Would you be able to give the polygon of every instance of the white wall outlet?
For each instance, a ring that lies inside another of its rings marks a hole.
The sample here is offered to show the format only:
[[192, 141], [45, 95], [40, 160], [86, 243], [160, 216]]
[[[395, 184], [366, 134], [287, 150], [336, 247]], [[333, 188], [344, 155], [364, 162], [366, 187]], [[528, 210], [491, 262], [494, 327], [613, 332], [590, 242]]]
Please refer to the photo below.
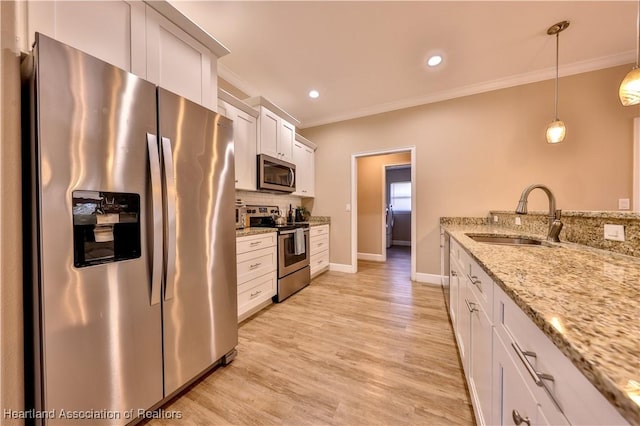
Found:
[[622, 225], [604, 224], [604, 239], [608, 240], [621, 241], [625, 241], [625, 233], [624, 226]]
[[495, 215], [493, 217], [493, 222], [496, 223], [498, 222], [498, 217], [499, 216]]
[[522, 223], [521, 224], [521, 219], [520, 217], [516, 217], [515, 220], [515, 224], [517, 225], [521, 225]]
[[347, 203], [345, 207], [345, 211], [348, 212], [352, 211], [351, 210], [351, 204]]
[[630, 208], [630, 200], [626, 198], [622, 199], [619, 199], [618, 202], [618, 209], [621, 210], [629, 210]]

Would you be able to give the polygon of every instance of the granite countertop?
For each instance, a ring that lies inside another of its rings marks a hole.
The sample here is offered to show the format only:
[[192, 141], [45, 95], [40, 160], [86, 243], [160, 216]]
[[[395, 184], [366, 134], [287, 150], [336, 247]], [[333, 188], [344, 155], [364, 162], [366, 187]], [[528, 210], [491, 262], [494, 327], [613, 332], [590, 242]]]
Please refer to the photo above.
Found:
[[236, 229], [236, 237], [241, 237], [261, 234], [273, 232], [277, 232], [277, 228], [259, 227], [251, 227], [247, 228], [241, 229]]
[[476, 242], [465, 233], [493, 234], [532, 237], [514, 230], [490, 225], [477, 224], [442, 224], [443, 229], [465, 249], [515, 302], [631, 424], [640, 424], [640, 322], [638, 312], [640, 304], [640, 258], [622, 255], [571, 243], [549, 243], [552, 247], [503, 246]]

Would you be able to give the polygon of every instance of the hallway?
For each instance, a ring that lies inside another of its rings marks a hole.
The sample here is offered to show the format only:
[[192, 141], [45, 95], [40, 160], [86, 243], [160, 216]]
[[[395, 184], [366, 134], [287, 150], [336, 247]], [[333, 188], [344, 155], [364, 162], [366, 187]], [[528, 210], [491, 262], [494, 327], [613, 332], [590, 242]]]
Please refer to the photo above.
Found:
[[394, 425], [475, 424], [440, 287], [411, 282], [408, 251], [402, 248], [392, 249], [386, 263], [360, 261], [358, 274], [328, 272], [315, 279], [309, 286], [283, 303], [274, 305], [241, 324], [237, 358], [231, 365], [218, 369], [164, 409], [181, 411], [182, 420], [154, 420], [149, 424], [209, 424], [362, 425], [377, 424]]

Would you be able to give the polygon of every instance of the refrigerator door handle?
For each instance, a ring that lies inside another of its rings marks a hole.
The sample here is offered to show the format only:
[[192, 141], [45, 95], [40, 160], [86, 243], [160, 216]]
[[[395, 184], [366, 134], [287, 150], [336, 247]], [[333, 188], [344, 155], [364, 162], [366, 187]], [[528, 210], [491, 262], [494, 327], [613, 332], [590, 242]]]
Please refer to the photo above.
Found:
[[165, 246], [166, 254], [165, 283], [164, 300], [168, 300], [174, 298], [175, 274], [176, 246], [176, 190], [171, 142], [170, 138], [161, 137], [162, 145], [165, 185], [165, 197], [166, 207], [165, 226], [166, 244]]
[[160, 167], [160, 160], [156, 135], [146, 133], [147, 140], [151, 183], [152, 204], [153, 236], [151, 283], [151, 305], [157, 305], [160, 301], [160, 294], [162, 275], [162, 221], [162, 193]]

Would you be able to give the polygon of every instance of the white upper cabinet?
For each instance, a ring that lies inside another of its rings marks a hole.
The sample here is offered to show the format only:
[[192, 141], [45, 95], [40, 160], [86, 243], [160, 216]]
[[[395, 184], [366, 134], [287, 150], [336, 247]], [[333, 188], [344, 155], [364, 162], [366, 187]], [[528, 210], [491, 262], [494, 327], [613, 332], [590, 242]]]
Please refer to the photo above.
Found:
[[147, 68], [147, 74], [146, 79], [166, 89], [182, 96], [192, 101], [210, 108], [212, 107], [211, 68], [212, 54], [208, 49], [167, 19], [151, 8], [147, 7], [146, 29], [147, 33], [147, 48], [146, 52]]
[[300, 135], [296, 134], [293, 146], [293, 162], [296, 166], [296, 190], [293, 194], [304, 197], [315, 197], [315, 145]]
[[143, 77], [145, 76], [145, 4], [138, 1], [30, 1], [17, 3], [24, 8], [22, 13], [26, 22], [21, 48], [26, 51], [30, 49], [35, 40], [35, 33], [39, 32], [94, 56], [116, 66]]
[[258, 154], [265, 154], [284, 161], [293, 162], [293, 146], [295, 138], [295, 126], [300, 123], [294, 118], [278, 107], [262, 97], [254, 97], [244, 101], [250, 105], [258, 108], [260, 114], [258, 125]]
[[257, 182], [257, 161], [256, 157], [257, 153], [257, 122], [258, 112], [252, 108], [223, 90], [219, 90], [218, 95], [218, 112], [227, 117], [233, 120], [235, 155], [235, 188], [238, 189], [255, 191]]
[[216, 110], [217, 76], [217, 59], [230, 52], [166, 1], [106, 1], [34, 1], [18, 2], [21, 37], [19, 44], [22, 50], [29, 51], [35, 39], [35, 33], [39, 32], [137, 75], [208, 108]]

